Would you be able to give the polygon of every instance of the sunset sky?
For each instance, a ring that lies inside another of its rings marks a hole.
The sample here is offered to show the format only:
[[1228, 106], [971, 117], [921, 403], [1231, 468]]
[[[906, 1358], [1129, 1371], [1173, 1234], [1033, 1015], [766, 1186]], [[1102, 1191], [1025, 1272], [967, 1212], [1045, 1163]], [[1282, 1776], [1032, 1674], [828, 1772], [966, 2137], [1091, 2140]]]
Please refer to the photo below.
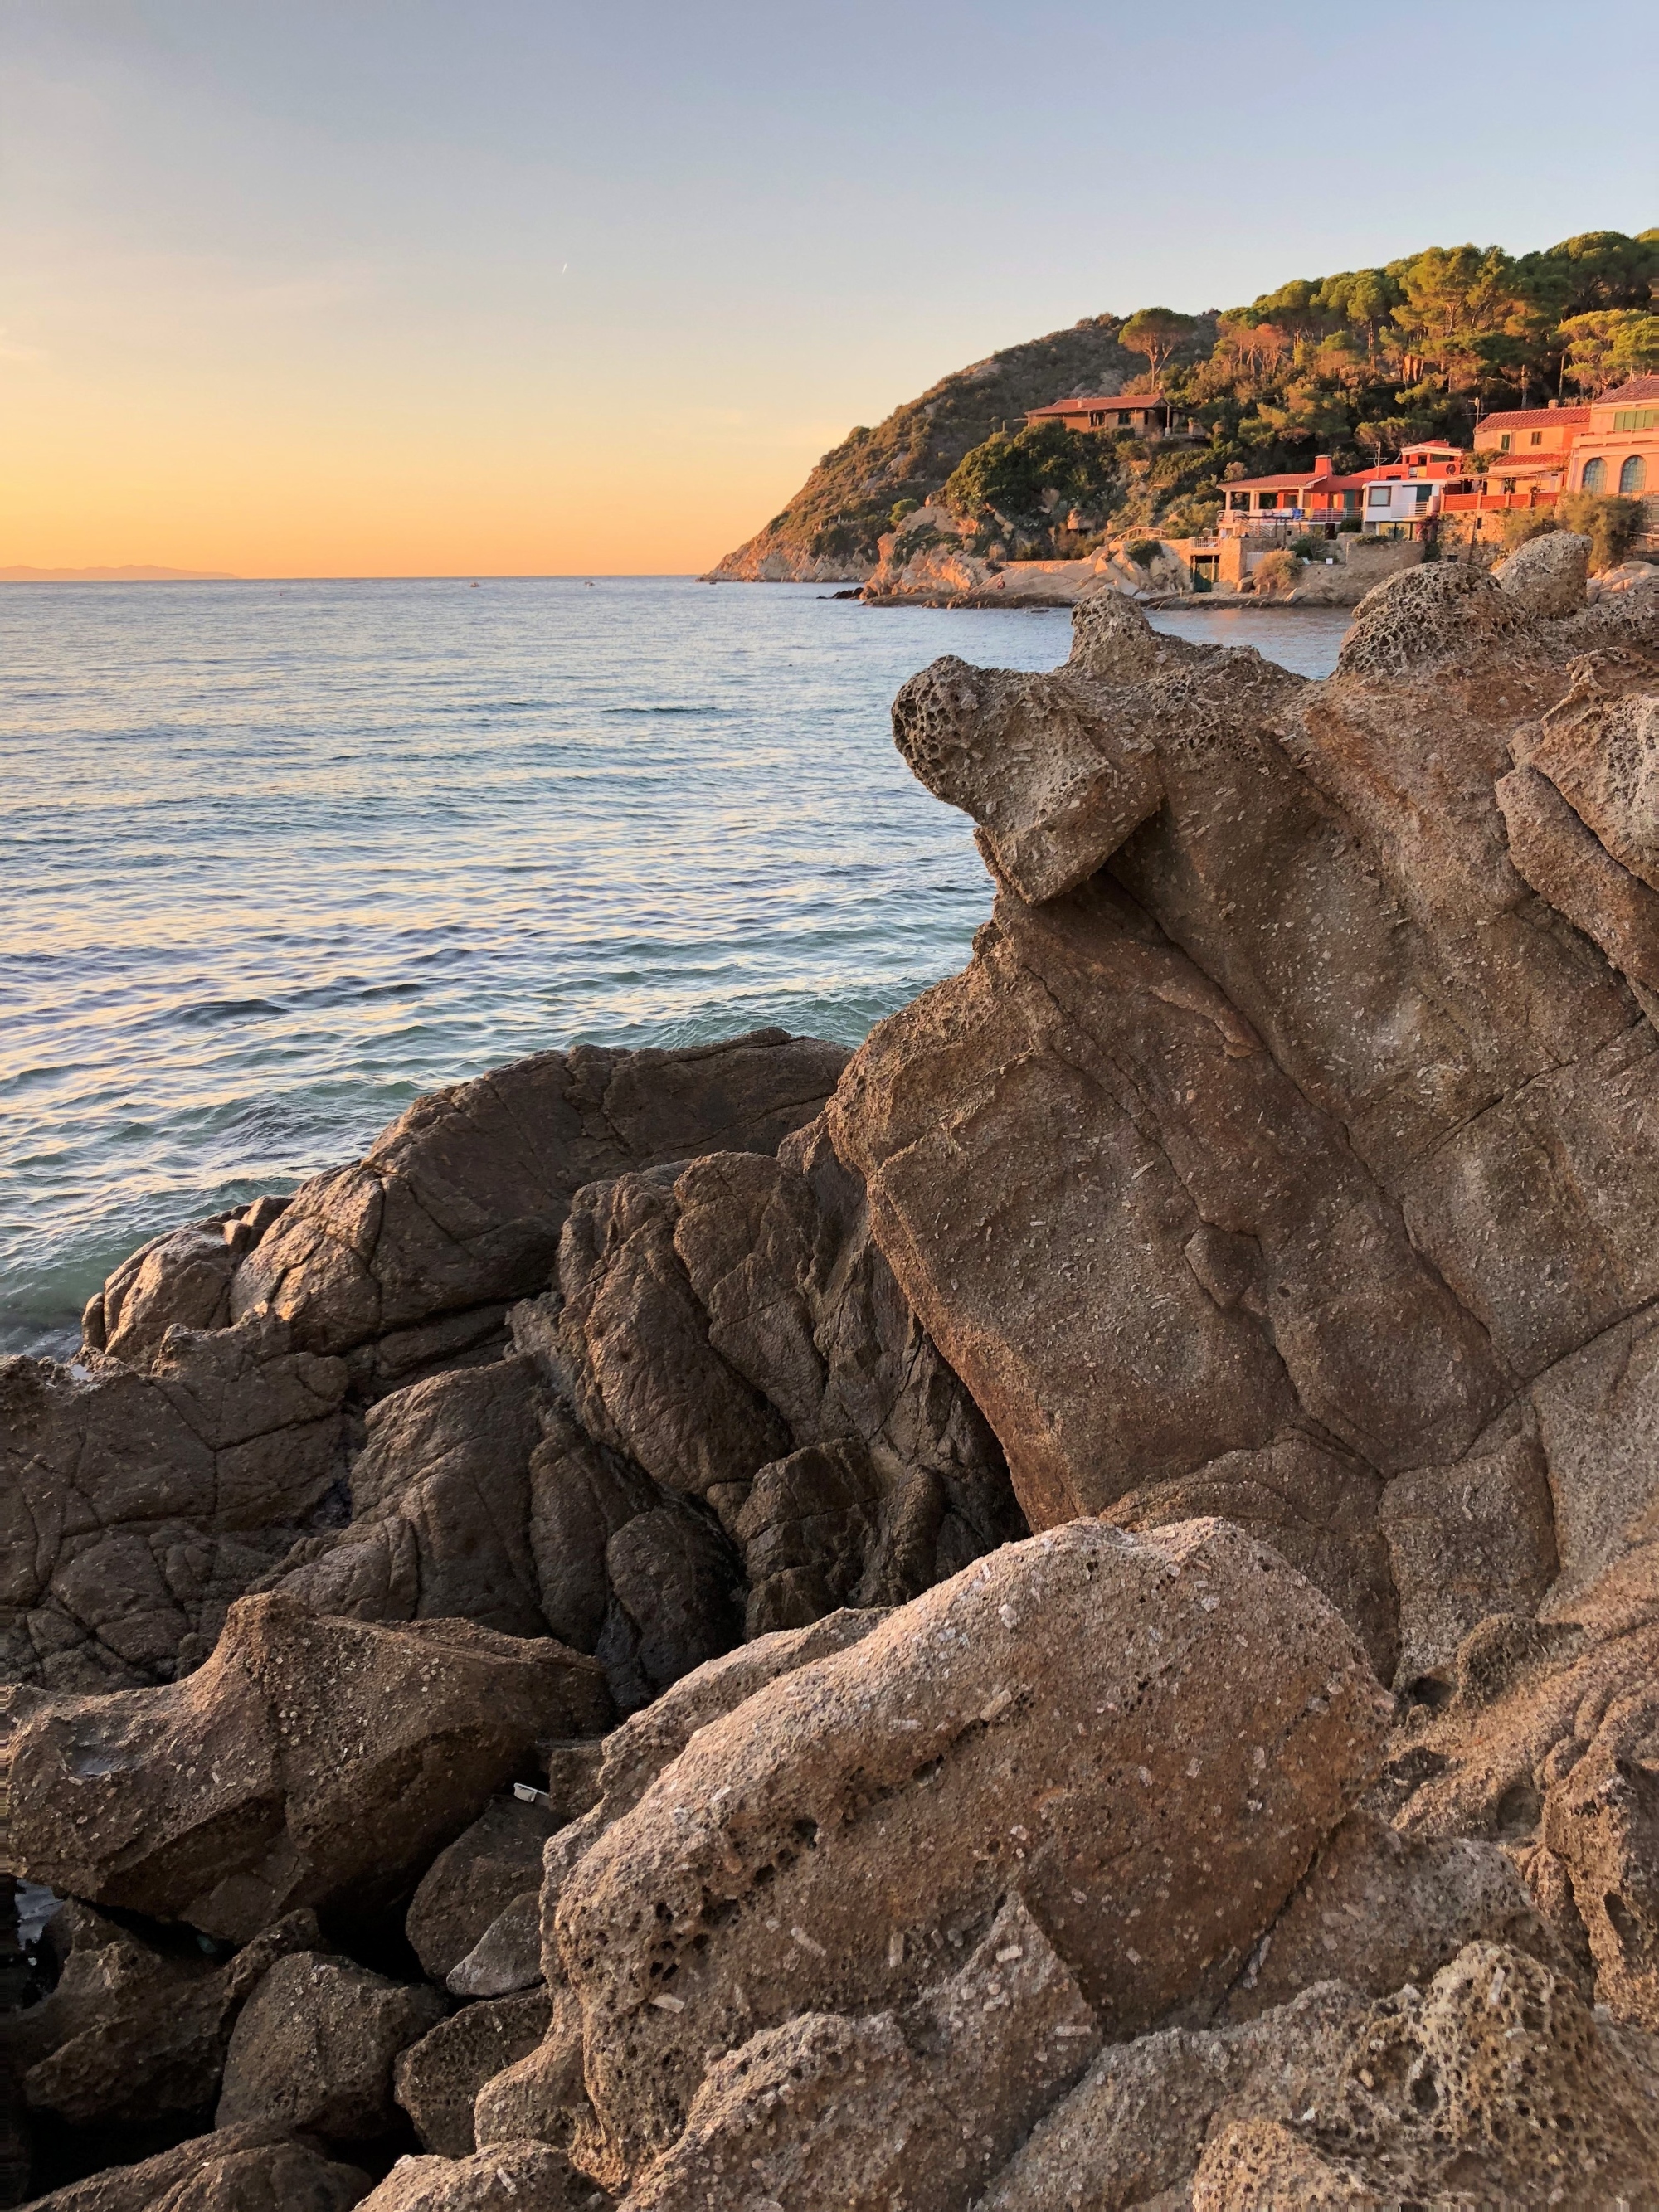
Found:
[[1518, 0], [1397, 0], [1384, 10], [1315, 4], [951, 4], [638, 0], [629, 7], [538, 0], [6, 0], [0, 10], [0, 156], [7, 275], [0, 302], [0, 566], [154, 563], [255, 575], [687, 571], [704, 568], [778, 510], [823, 449], [955, 367], [1103, 309], [1230, 305], [1277, 283], [1469, 238], [1525, 251], [1591, 227], [1636, 230], [1659, 220], [1655, 134], [1637, 89], [1655, 81], [1651, 0], [1606, 0], [1589, 12]]

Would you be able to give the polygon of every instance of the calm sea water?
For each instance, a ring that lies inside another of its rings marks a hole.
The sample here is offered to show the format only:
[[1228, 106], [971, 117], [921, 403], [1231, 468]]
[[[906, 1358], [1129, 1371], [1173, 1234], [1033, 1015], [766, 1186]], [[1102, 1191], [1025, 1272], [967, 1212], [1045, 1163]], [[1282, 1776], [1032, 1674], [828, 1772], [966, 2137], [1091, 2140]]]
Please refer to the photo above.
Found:
[[[350, 1158], [417, 1093], [569, 1041], [682, 1044], [770, 1023], [846, 1041], [963, 961], [990, 898], [966, 822], [915, 785], [891, 746], [887, 708], [903, 678], [943, 651], [1006, 667], [1044, 668], [1066, 657], [1070, 620], [1061, 612], [868, 610], [809, 587], [707, 587], [683, 579], [595, 580], [3, 586], [0, 605], [0, 1351], [67, 1348], [81, 1305], [118, 1258], [156, 1231]], [[1327, 672], [1346, 621], [1341, 614], [1225, 612], [1161, 618], [1177, 634], [1251, 644], [1310, 675]]]

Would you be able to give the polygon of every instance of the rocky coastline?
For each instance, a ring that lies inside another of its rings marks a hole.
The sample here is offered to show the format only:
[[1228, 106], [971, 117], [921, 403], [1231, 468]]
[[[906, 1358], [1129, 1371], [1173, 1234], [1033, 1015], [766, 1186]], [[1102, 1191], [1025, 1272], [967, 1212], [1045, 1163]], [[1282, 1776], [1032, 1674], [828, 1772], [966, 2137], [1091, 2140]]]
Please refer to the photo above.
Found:
[[551, 1052], [417, 1102], [354, 1164], [147, 1244], [91, 1300], [74, 1361], [1, 1360], [0, 1867], [23, 1911], [0, 1969], [0, 2182], [52, 2212], [1122, 2212], [1330, 2203], [1659, 2204], [1659, 587], [1589, 596], [1586, 540], [1556, 532], [1490, 573], [1448, 562], [1401, 570], [1362, 600], [1332, 678], [1312, 683], [1243, 651], [1157, 635], [1121, 588], [1079, 596], [1070, 659], [1040, 676], [937, 660], [899, 693], [894, 738], [920, 781], [970, 817], [997, 896], [969, 966], [880, 1024], [857, 1053], [771, 1030], [694, 1050]]

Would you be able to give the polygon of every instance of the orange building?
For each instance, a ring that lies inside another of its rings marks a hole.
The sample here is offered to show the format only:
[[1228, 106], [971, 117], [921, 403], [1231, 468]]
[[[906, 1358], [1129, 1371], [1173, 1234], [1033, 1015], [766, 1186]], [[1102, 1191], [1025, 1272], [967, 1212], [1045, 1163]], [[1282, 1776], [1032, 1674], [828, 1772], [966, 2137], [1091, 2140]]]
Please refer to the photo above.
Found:
[[1567, 490], [1653, 499], [1659, 498], [1659, 374], [1636, 378], [1594, 401], [1588, 409], [1589, 422], [1574, 441], [1568, 465]]
[[1562, 462], [1577, 434], [1589, 426], [1591, 410], [1589, 404], [1565, 407], [1552, 402], [1547, 407], [1490, 413], [1477, 421], [1473, 442], [1475, 452], [1496, 455], [1492, 466], [1494, 472], [1504, 463]]

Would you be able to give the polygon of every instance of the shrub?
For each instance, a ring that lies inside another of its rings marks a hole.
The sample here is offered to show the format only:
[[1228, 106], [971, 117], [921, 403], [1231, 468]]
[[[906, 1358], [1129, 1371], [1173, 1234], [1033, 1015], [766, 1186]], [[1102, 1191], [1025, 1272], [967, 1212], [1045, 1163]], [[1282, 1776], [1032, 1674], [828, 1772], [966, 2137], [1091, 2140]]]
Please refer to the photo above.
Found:
[[894, 503], [890, 512], [890, 520], [894, 529], [898, 529], [907, 516], [920, 510], [921, 502], [913, 497], [905, 497]]
[[1253, 573], [1253, 586], [1257, 595], [1272, 598], [1287, 593], [1294, 588], [1299, 578], [1304, 564], [1291, 551], [1281, 550], [1270, 552], [1258, 563]]
[[1500, 529], [1505, 550], [1511, 551], [1537, 538], [1556, 532], [1560, 526], [1552, 509], [1516, 509], [1505, 512], [1501, 518]]
[[1310, 537], [1304, 535], [1291, 540], [1288, 550], [1304, 562], [1320, 556], [1322, 548]]
[[1555, 514], [1567, 527], [1591, 538], [1590, 571], [1597, 574], [1620, 564], [1643, 526], [1644, 502], [1639, 499], [1611, 495], [1579, 494], [1565, 495], [1558, 501]]
[[1363, 524], [1358, 517], [1349, 517], [1345, 519], [1338, 525], [1338, 535], [1342, 536], [1358, 536], [1363, 534]]
[[1126, 549], [1127, 558], [1146, 571], [1149, 571], [1158, 557], [1162, 549], [1158, 540], [1149, 538], [1136, 541]]

